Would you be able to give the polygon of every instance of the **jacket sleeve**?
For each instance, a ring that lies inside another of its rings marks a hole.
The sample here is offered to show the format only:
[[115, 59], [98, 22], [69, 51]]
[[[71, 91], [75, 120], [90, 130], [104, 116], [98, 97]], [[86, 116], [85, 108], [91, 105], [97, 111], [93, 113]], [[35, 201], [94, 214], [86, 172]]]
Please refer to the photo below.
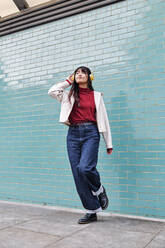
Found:
[[61, 82], [54, 85], [49, 89], [48, 94], [49, 95], [53, 98], [54, 98], [60, 102], [61, 102], [64, 95], [65, 90], [64, 92], [64, 90], [71, 85], [71, 82], [67, 79], [63, 82]]
[[112, 144], [112, 140], [111, 131], [108, 118], [107, 113], [104, 102], [102, 96], [101, 98], [101, 102], [103, 109], [103, 113], [101, 114], [104, 114], [104, 119], [106, 130], [107, 131], [103, 132], [102, 133], [106, 146], [107, 150], [109, 148], [113, 148]]

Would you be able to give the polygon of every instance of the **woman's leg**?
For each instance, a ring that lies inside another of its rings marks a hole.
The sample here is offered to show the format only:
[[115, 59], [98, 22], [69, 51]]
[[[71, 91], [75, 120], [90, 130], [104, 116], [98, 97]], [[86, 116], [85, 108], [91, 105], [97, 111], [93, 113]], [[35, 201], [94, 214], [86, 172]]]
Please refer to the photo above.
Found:
[[93, 196], [92, 190], [95, 191], [100, 187], [100, 178], [98, 173], [96, 169], [97, 159], [99, 140], [99, 135], [95, 138], [88, 134], [86, 139], [86, 129], [81, 128], [70, 128], [68, 132], [67, 139], [67, 146], [68, 154], [73, 174], [77, 190], [83, 205], [85, 209], [90, 210], [96, 210], [100, 209], [100, 204], [97, 196]]
[[98, 131], [97, 126], [93, 125], [89, 126], [87, 126], [85, 127], [84, 140], [82, 144], [81, 151], [81, 156], [80, 161], [77, 167], [78, 169], [78, 173], [81, 175], [88, 186], [89, 189], [93, 192], [99, 192], [101, 188], [100, 176], [99, 173], [96, 168], [98, 159], [98, 154], [100, 138], [100, 135]]

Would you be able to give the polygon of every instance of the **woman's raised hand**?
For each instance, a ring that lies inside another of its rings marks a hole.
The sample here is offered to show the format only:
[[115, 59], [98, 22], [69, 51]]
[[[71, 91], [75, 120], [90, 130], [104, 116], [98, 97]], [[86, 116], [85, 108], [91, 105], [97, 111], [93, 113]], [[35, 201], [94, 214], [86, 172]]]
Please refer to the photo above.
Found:
[[68, 77], [68, 79], [72, 84], [74, 80], [73, 79], [74, 73], [72, 74]]

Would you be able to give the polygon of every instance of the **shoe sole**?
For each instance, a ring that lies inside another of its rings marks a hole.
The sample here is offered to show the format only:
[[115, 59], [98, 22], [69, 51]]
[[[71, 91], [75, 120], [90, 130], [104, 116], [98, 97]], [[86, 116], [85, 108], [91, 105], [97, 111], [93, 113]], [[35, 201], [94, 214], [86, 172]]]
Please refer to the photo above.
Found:
[[102, 210], [108, 209], [107, 208], [109, 204], [109, 201], [107, 197], [107, 203], [104, 208], [102, 206]]
[[107, 196], [105, 188], [103, 187], [106, 195], [107, 201], [107, 205], [106, 203], [105, 207], [102, 207], [101, 205], [102, 210], [108, 209], [107, 208], [109, 204], [109, 200]]
[[90, 221], [82, 222], [78, 221], [78, 224], [88, 224], [92, 222], [97, 221], [97, 217], [96, 219], [88, 220]]

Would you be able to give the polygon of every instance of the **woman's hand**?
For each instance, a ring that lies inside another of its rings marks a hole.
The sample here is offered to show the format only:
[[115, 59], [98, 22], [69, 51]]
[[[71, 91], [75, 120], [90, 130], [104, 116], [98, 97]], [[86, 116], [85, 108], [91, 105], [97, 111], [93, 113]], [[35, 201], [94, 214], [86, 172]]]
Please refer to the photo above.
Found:
[[113, 151], [113, 148], [108, 148], [107, 150], [107, 154], [111, 155]]
[[68, 79], [72, 84], [74, 80], [72, 80], [74, 75], [74, 73], [72, 74], [68, 77]]

